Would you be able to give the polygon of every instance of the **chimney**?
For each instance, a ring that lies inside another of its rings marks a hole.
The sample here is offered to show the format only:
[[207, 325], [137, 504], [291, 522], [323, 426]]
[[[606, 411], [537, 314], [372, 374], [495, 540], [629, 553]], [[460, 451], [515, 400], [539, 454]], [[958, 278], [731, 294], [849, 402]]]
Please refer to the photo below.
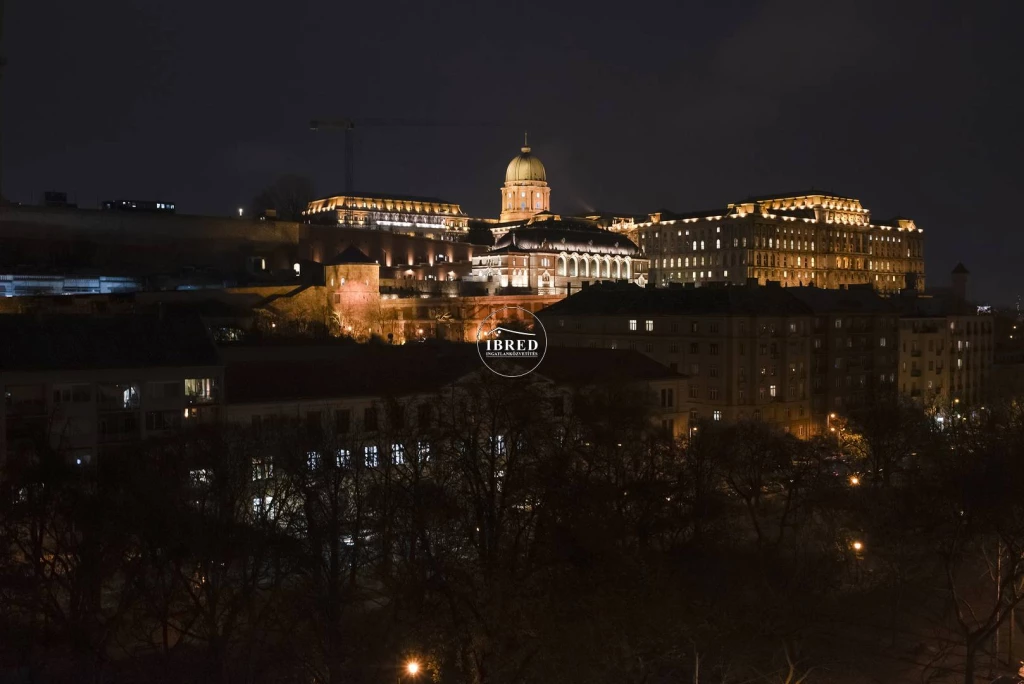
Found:
[[953, 270], [951, 276], [951, 288], [954, 300], [958, 302], [963, 302], [967, 301], [967, 292], [969, 272], [961, 261]]

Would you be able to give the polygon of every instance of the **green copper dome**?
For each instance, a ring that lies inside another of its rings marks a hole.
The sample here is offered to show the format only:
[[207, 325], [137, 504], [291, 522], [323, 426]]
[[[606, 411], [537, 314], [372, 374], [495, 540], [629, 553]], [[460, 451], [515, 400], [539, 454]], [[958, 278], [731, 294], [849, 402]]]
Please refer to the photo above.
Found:
[[506, 182], [527, 181], [546, 181], [546, 172], [544, 166], [540, 160], [531, 154], [531, 149], [528, 145], [521, 148], [521, 154], [512, 159], [507, 168], [506, 175]]

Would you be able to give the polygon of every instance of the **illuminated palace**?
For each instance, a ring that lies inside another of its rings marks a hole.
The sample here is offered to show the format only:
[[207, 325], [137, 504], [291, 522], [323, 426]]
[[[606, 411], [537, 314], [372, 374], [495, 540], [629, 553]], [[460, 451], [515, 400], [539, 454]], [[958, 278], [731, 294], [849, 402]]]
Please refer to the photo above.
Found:
[[534, 292], [541, 295], [570, 294], [588, 282], [611, 280], [631, 282], [643, 286], [648, 282], [649, 260], [642, 254], [638, 245], [626, 235], [617, 234], [599, 227], [596, 221], [578, 217], [564, 218], [550, 212], [550, 192], [543, 163], [524, 145], [507, 167], [505, 181], [501, 191], [502, 207], [499, 222], [490, 222], [490, 229], [496, 240], [489, 252], [473, 255], [471, 273], [465, 278], [467, 282], [482, 283], [490, 294], [517, 290]]
[[359, 194], [333, 196], [310, 202], [304, 214], [312, 222], [336, 224], [340, 226], [383, 230], [428, 238], [458, 240], [467, 232], [469, 219], [459, 205], [438, 199], [374, 193], [357, 193]]
[[869, 283], [882, 293], [924, 288], [924, 233], [911, 219], [900, 217], [876, 222], [858, 200], [817, 191], [748, 199], [717, 210], [679, 214], [663, 212], [649, 215], [648, 220], [617, 219], [610, 228], [633, 238], [651, 261], [651, 280], [659, 285], [675, 282], [700, 284], [717, 283], [745, 284], [751, 278], [762, 284], [774, 280], [785, 286], [813, 285], [830, 288]]

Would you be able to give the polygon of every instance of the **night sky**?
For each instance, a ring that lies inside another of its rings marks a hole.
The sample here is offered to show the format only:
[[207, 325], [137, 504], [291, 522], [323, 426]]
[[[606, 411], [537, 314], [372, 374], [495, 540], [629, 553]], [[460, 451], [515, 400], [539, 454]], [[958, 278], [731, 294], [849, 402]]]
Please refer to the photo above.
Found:
[[497, 216], [504, 170], [528, 127], [534, 151], [547, 167], [554, 211], [598, 210], [637, 213], [710, 208], [756, 195], [815, 187], [859, 198], [877, 219], [908, 215], [926, 230], [928, 282], [942, 286], [958, 259], [972, 271], [972, 295], [1008, 303], [1024, 290], [1019, 267], [1024, 251], [1021, 127], [1024, 1], [967, 2], [771, 0], [674, 3], [284, 2], [6, 0], [4, 110], [4, 193], [9, 199], [35, 203], [43, 190], [64, 190], [86, 208], [112, 198], [172, 200], [183, 213], [230, 214], [281, 173], [308, 174], [323, 195], [343, 188], [342, 135], [308, 131], [309, 118], [409, 117], [448, 125], [363, 130], [358, 139], [356, 187], [365, 190], [435, 196], [458, 202], [473, 216]]

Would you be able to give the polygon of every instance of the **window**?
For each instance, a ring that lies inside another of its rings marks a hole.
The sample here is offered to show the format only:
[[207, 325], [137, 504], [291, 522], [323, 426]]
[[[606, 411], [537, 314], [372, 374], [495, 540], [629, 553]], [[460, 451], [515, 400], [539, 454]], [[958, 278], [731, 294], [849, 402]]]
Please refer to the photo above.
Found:
[[718, 355], [719, 351], [719, 345], [716, 343], [711, 343], [709, 346], [709, 353], [712, 355]]
[[351, 412], [347, 409], [339, 409], [335, 411], [335, 429], [337, 434], [344, 434], [349, 432], [350, 428], [350, 422]]
[[678, 344], [669, 344], [668, 349], [669, 353], [673, 353], [674, 354], [679, 352], [679, 349]]
[[635, 319], [630, 319], [629, 322], [629, 330], [632, 331], [636, 331], [637, 329], [637, 320]]
[[[88, 385], [72, 385], [55, 388], [53, 393], [54, 399], [54, 403], [85, 403], [91, 401], [91, 387]], [[178, 383], [170, 383], [177, 388]]]
[[714, 410], [712, 413], [713, 420], [716, 421], [721, 421], [722, 415], [722, 414], [721, 410]]
[[709, 391], [709, 399], [713, 400], [717, 400], [719, 397], [719, 392], [718, 388], [710, 388]]
[[715, 363], [709, 366], [709, 377], [716, 378], [718, 377], [718, 367]]
[[189, 476], [190, 484], [193, 486], [197, 486], [209, 483], [211, 479], [211, 473], [206, 469], [195, 469], [190, 471]]
[[177, 399], [182, 394], [181, 383], [177, 381], [172, 381], [168, 382], [153, 382], [147, 383], [146, 390], [147, 397], [151, 399]]
[[367, 467], [377, 467], [379, 462], [378, 453], [378, 447], [375, 445], [364, 447], [364, 465]]
[[253, 497], [253, 511], [254, 515], [261, 517], [265, 516], [269, 519], [274, 519], [276, 513], [273, 504], [273, 498], [269, 496]]
[[252, 460], [252, 480], [255, 481], [272, 478], [273, 474], [273, 465], [271, 461], [258, 458]]
[[490, 438], [491, 447], [495, 455], [505, 455], [506, 451], [506, 442], [503, 435], [498, 435]]
[[698, 333], [699, 331], [699, 323], [695, 321], [691, 323], [691, 332], [694, 333]]
[[307, 434], [313, 436], [318, 436], [322, 434], [322, 411], [311, 411], [306, 414], [305, 426]]
[[881, 337], [879, 340], [879, 346], [884, 348], [887, 345], [885, 337]]
[[377, 409], [373, 407], [367, 407], [364, 410], [363, 429], [370, 431], [374, 431], [378, 429]]
[[419, 441], [417, 444], [417, 458], [422, 462], [429, 461], [431, 450], [429, 441]]
[[175, 429], [181, 426], [182, 414], [179, 410], [171, 410], [169, 411], [156, 411], [146, 412], [145, 418], [147, 431], [157, 431]]
[[206, 403], [214, 400], [214, 382], [212, 378], [194, 378], [185, 380], [185, 395], [187, 400], [191, 403]]
[[321, 460], [321, 456], [319, 452], [315, 451], [308, 451], [306, 456], [307, 468], [310, 470], [314, 470], [320, 467]]
[[692, 399], [697, 399], [699, 395], [699, 391], [698, 387], [691, 385], [689, 388], [689, 397]]
[[431, 405], [426, 403], [422, 403], [417, 406], [417, 423], [418, 427], [423, 428], [429, 427], [431, 425], [433, 418], [433, 410]]
[[391, 446], [391, 462], [395, 465], [401, 465], [405, 463], [405, 449], [403, 444], [397, 443], [393, 443]]
[[661, 404], [661, 408], [672, 408], [674, 405], [674, 390], [670, 388], [664, 388], [660, 390]]
[[646, 320], [645, 323], [645, 330], [648, 332], [652, 332], [654, 329], [654, 321], [652, 320]]
[[349, 467], [351, 463], [351, 455], [349, 449], [338, 449], [335, 454], [336, 465], [338, 468]]
[[834, 325], [835, 329], [841, 329], [842, 327], [842, 321], [841, 319], [837, 319], [834, 321]]
[[769, 393], [771, 397], [776, 397], [777, 395], [777, 386], [773, 384], [769, 386]]
[[689, 353], [692, 354], [698, 354], [699, 352], [699, 344], [695, 342], [691, 342], [689, 346]]

